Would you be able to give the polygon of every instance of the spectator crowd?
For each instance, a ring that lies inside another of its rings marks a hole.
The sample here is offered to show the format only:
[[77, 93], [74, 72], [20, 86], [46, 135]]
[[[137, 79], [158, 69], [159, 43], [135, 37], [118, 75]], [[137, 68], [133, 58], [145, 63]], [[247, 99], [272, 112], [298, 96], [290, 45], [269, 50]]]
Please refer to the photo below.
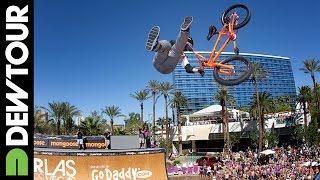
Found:
[[[232, 153], [228, 156], [217, 155], [217, 162], [209, 166], [205, 165], [199, 166], [199, 171], [192, 174], [198, 174], [201, 176], [209, 176], [215, 180], [240, 180], [245, 179], [254, 180], [258, 179], [267, 180], [273, 180], [277, 179], [284, 180], [296, 180], [313, 179], [320, 180], [320, 175], [319, 171], [320, 167], [320, 146], [308, 146], [304, 145], [299, 147], [290, 146], [284, 147], [277, 147], [273, 149], [273, 153], [265, 155], [260, 153], [260, 155], [256, 152], [250, 150]], [[193, 166], [197, 166], [197, 164], [193, 164]]]

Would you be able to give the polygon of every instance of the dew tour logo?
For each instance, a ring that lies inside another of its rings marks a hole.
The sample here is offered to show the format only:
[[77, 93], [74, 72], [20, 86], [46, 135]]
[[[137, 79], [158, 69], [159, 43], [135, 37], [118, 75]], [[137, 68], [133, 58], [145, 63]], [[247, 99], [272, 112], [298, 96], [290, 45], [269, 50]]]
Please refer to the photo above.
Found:
[[1, 34], [1, 40], [6, 40], [1, 43], [1, 50], [2, 54], [1, 63], [2, 83], [1, 100], [4, 104], [2, 109], [3, 111], [5, 106], [5, 113], [1, 114], [0, 117], [7, 117], [0, 120], [0, 127], [3, 128], [0, 132], [0, 137], [6, 137], [2, 139], [0, 145], [0, 176], [13, 176], [17, 179], [20, 175], [24, 178], [33, 176], [31, 165], [32, 165], [33, 154], [32, 150], [33, 126], [33, 68], [33, 52], [28, 50], [33, 48], [33, 37], [32, 30], [33, 16], [31, 11], [33, 8], [33, 1], [27, 0], [13, 0], [9, 1], [5, 1], [1, 8], [1, 27], [6, 29], [0, 31], [6, 35]]

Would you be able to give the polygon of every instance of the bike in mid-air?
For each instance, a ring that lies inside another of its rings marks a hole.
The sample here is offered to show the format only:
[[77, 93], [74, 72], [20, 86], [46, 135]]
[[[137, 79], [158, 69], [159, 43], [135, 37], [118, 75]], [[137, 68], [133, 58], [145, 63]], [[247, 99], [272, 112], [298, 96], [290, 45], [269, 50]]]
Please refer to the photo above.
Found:
[[[249, 22], [251, 17], [251, 13], [248, 7], [242, 4], [235, 4], [226, 9], [221, 18], [221, 21], [223, 26], [219, 32], [215, 26], [211, 26], [206, 40], [210, 40], [213, 35], [217, 34], [218, 36], [211, 51], [208, 58], [206, 58], [199, 53], [195, 52], [195, 50], [190, 47], [197, 58], [199, 62], [199, 67], [203, 69], [210, 68], [214, 70], [213, 73], [214, 79], [220, 84], [228, 86], [238, 85], [249, 78], [252, 72], [252, 66], [250, 62], [245, 58], [239, 54], [239, 49], [236, 43], [237, 34], [237, 30], [245, 26]], [[230, 42], [232, 42], [235, 55], [222, 60], [218, 63], [217, 61], [222, 52]], [[219, 43], [223, 37], [227, 37], [225, 41], [218, 50]]]

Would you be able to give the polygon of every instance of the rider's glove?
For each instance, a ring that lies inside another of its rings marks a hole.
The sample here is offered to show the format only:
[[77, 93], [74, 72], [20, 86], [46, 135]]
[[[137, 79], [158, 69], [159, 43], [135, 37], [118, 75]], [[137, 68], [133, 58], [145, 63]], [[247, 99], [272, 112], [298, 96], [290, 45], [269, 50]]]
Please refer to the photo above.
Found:
[[202, 69], [198, 69], [198, 71], [202, 77], [205, 75], [205, 71]]

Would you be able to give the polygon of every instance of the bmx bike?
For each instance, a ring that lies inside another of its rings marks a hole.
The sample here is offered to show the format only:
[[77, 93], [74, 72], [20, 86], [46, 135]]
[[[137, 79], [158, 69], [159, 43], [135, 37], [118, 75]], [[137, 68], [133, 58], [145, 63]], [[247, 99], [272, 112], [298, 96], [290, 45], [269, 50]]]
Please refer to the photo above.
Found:
[[[218, 36], [210, 53], [209, 58], [205, 58], [205, 57], [198, 53], [191, 47], [190, 48], [193, 53], [197, 57], [199, 64], [200, 69], [210, 68], [214, 70], [213, 73], [214, 79], [220, 84], [228, 86], [238, 85], [249, 78], [252, 72], [252, 66], [250, 62], [245, 58], [239, 54], [239, 49], [236, 43], [237, 34], [237, 30], [245, 26], [249, 22], [251, 17], [251, 13], [248, 7], [242, 4], [235, 4], [226, 9], [222, 15], [221, 22], [223, 26], [218, 33], [216, 26], [211, 26], [208, 33], [207, 40], [209, 41], [213, 35], [217, 34]], [[233, 42], [233, 47], [235, 55], [222, 60], [218, 63], [217, 61], [222, 52], [227, 46], [231, 42]], [[223, 37], [227, 37], [225, 41], [218, 50], [218, 46]]]

